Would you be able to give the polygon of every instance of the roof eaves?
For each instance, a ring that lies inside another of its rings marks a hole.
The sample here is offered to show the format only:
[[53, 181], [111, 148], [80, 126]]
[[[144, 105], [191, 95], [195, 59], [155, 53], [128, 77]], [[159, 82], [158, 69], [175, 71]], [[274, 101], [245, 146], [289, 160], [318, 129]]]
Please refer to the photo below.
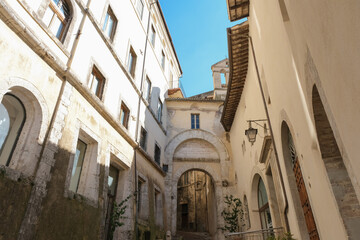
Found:
[[227, 9], [230, 22], [231, 21], [235, 21], [249, 16], [249, 10], [250, 0], [227, 0]]
[[[246, 78], [248, 66], [248, 59], [249, 41], [248, 37], [249, 31], [249, 27], [248, 22], [244, 22], [227, 29], [228, 37], [229, 64], [230, 70], [229, 81], [226, 98], [224, 103], [224, 107], [221, 118], [221, 122], [223, 126], [226, 131], [230, 131], [236, 112], [238, 105], [240, 101]], [[244, 53], [240, 55], [238, 54], [233, 54], [235, 48]], [[240, 74], [234, 74], [234, 71], [239, 69], [243, 72]], [[238, 42], [239, 37], [242, 41]], [[235, 42], [234, 38], [237, 39], [235, 44]]]

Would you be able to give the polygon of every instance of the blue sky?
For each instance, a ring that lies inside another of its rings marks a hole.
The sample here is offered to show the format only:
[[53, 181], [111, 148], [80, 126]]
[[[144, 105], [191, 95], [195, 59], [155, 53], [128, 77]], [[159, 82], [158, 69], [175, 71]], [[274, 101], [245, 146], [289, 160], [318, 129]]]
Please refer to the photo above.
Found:
[[180, 80], [185, 90], [187, 97], [204, 92], [212, 90], [213, 86], [211, 66], [217, 62], [220, 61], [228, 56], [227, 45], [227, 39], [226, 28], [239, 23], [239, 22], [232, 23], [228, 20], [226, 0], [159, 0], [172, 37], [175, 47], [183, 72], [183, 76]]

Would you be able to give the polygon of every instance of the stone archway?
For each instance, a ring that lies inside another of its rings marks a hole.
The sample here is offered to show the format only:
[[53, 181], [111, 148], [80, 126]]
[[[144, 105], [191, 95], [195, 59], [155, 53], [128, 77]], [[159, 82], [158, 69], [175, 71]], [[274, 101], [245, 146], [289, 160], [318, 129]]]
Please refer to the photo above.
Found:
[[177, 220], [176, 218], [177, 226], [177, 231], [196, 232], [210, 233], [210, 235], [214, 235], [217, 227], [216, 214], [216, 202], [214, 182], [211, 176], [206, 172], [196, 169], [192, 169], [182, 174], [177, 185]]
[[213, 208], [210, 214], [215, 218], [213, 222], [209, 223], [208, 227], [212, 229], [208, 232], [217, 239], [220, 239], [220, 233], [218, 227], [223, 225], [223, 220], [221, 216], [221, 211], [223, 208], [223, 195], [221, 179], [219, 175], [210, 167], [206, 165], [198, 163], [191, 163], [177, 170], [177, 171], [174, 175], [172, 182], [173, 187], [171, 193], [171, 199], [172, 203], [170, 212], [173, 213], [171, 221], [171, 225], [172, 233], [176, 233], [177, 228], [177, 224], [176, 214], [178, 210], [177, 208], [178, 200], [178, 193], [177, 188], [179, 181], [183, 175], [187, 172], [192, 171], [198, 171], [206, 173], [210, 178], [213, 186], [214, 202], [212, 206]]
[[220, 162], [224, 161], [228, 161], [229, 159], [229, 155], [227, 150], [225, 146], [218, 137], [217, 137], [211, 133], [200, 129], [195, 130], [191, 129], [193, 130], [187, 130], [178, 134], [170, 141], [166, 147], [165, 152], [165, 161], [170, 164], [173, 159], [173, 156], [176, 149], [180, 144], [187, 140], [192, 139], [202, 139], [208, 142], [213, 145], [219, 155]]
[[[176, 234], [177, 221], [176, 217], [177, 209], [177, 185], [180, 178], [184, 173], [190, 170], [197, 170], [205, 172], [210, 176], [213, 182], [214, 188], [215, 201], [216, 209], [214, 210], [216, 215], [216, 227], [211, 227], [215, 231], [211, 233], [217, 239], [222, 239], [220, 232], [217, 228], [223, 225], [223, 219], [221, 219], [221, 211], [223, 208], [223, 195], [227, 190], [223, 186], [223, 182], [227, 183], [229, 175], [228, 173], [230, 166], [229, 156], [226, 148], [219, 138], [209, 132], [198, 129], [196, 130], [188, 130], [178, 134], [169, 142], [165, 150], [165, 164], [168, 164], [168, 173], [166, 177], [166, 183], [167, 189], [166, 193], [167, 203], [167, 207], [172, 210], [168, 212], [168, 225], [171, 230], [172, 234]], [[200, 155], [198, 151], [203, 151]]]

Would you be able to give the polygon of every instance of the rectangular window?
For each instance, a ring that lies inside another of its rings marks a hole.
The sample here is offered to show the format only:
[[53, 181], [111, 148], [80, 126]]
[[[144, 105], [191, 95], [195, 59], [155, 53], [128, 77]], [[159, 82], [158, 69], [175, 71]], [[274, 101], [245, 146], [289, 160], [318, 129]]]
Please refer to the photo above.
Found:
[[88, 86], [91, 92], [97, 96], [100, 100], [102, 98], [102, 94], [105, 81], [105, 79], [98, 69], [94, 66], [88, 83]]
[[109, 7], [105, 17], [105, 20], [103, 25], [103, 29], [102, 30], [106, 33], [104, 34], [112, 40], [113, 40], [114, 34], [115, 36], [115, 31], [117, 23], [117, 20], [113, 12], [110, 7]]
[[[114, 166], [113, 167], [112, 162], [109, 167], [109, 172], [107, 184], [108, 184], [108, 192], [107, 194], [108, 198], [107, 205], [105, 211], [106, 212], [105, 227], [106, 230], [104, 239], [109, 239], [110, 234], [111, 230], [111, 220], [114, 213], [114, 203], [116, 203], [117, 188], [119, 184], [120, 189], [121, 188], [123, 184], [118, 182], [119, 178], [120, 178], [119, 173], [120, 175], [122, 170], [121, 170]], [[111, 159], [113, 155], [111, 153]]]
[[135, 77], [135, 72], [137, 56], [134, 51], [132, 47], [130, 47], [130, 49], [128, 61], [128, 71], [133, 78]]
[[122, 102], [120, 112], [120, 123], [127, 129], [128, 129], [128, 125], [130, 113], [130, 111], [126, 105]]
[[137, 11], [140, 16], [140, 18], [141, 20], [143, 16], [144, 4], [143, 0], [137, 0], [137, 8], [136, 6]]
[[191, 129], [199, 129], [199, 114], [191, 114]]
[[112, 197], [115, 197], [116, 195], [117, 186], [119, 173], [119, 170], [115, 167], [111, 165], [110, 166], [109, 170], [108, 183], [108, 195]]
[[152, 46], [155, 47], [156, 32], [154, 26], [151, 26], [151, 31], [150, 35], [151, 33], [150, 39]]
[[137, 192], [138, 190], [137, 195], [137, 204], [138, 212], [141, 213], [142, 211], [142, 207], [141, 209], [142, 203], [142, 202], [144, 191], [145, 180], [144, 180], [139, 177], [138, 178], [138, 187]]
[[162, 113], [163, 105], [160, 98], [158, 100], [157, 115], [157, 119], [161, 124], [162, 122]]
[[159, 208], [158, 208], [159, 206], [159, 202], [160, 192], [156, 189], [155, 188], [154, 201], [154, 210], [155, 216], [156, 218]]
[[151, 93], [151, 82], [149, 78], [147, 76], [144, 83], [144, 90], [143, 88], [144, 94], [144, 96], [143, 94], [145, 100], [149, 103], [150, 103]]
[[78, 140], [73, 165], [71, 176], [70, 185], [69, 189], [74, 192], [77, 192], [80, 178], [81, 176], [82, 169], [85, 156], [85, 154], [87, 146], [88, 145], [83, 142], [84, 141]]
[[48, 7], [46, 10], [42, 20], [47, 26], [52, 33], [61, 41], [63, 41], [65, 34], [66, 26], [68, 25], [69, 21], [71, 18], [69, 7], [67, 3], [63, 0], [51, 0]]
[[147, 143], [147, 131], [143, 128], [141, 126], [140, 139], [140, 147], [145, 151], [146, 151]]
[[162, 54], [161, 57], [161, 65], [164, 70], [165, 68], [165, 54], [163, 50], [161, 53]]
[[160, 147], [155, 143], [154, 159], [157, 164], [160, 165], [160, 161], [161, 153]]

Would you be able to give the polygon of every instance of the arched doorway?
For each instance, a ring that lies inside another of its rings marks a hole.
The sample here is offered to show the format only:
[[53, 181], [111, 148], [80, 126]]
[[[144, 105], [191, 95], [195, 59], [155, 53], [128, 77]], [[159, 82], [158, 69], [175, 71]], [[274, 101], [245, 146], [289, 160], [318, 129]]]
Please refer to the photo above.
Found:
[[[291, 170], [287, 172], [288, 177], [291, 188], [297, 188], [298, 192], [298, 197], [292, 192], [294, 200], [295, 210], [298, 213], [300, 210], [300, 205], [302, 210], [305, 221], [306, 228], [309, 236], [310, 240], [316, 240], [320, 239], [311, 206], [308, 194], [306, 188], [296, 149], [295, 146], [292, 135], [288, 126], [284, 121], [282, 127], [282, 140], [284, 159], [287, 170], [290, 168], [292, 169], [292, 173], [290, 173]], [[298, 220], [300, 226], [301, 224], [302, 220]]]
[[193, 169], [182, 174], [177, 185], [177, 230], [184, 232], [207, 232], [213, 235], [216, 231], [216, 203], [214, 183], [211, 176], [204, 171]]

